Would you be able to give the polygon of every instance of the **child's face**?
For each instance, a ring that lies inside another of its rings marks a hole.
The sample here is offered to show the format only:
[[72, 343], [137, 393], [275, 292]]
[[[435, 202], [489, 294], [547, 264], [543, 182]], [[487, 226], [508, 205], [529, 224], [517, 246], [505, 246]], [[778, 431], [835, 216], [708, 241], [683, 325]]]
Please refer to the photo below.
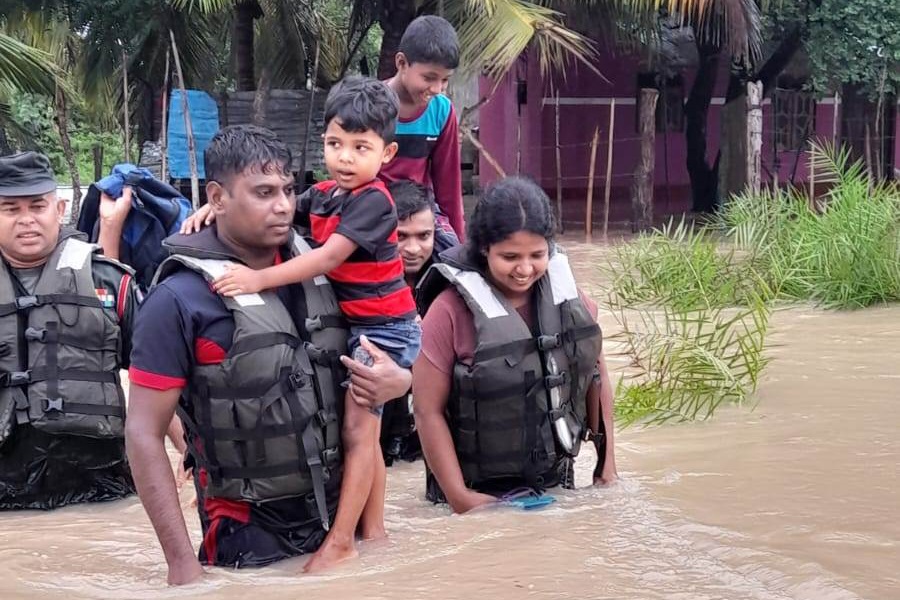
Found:
[[408, 63], [401, 52], [397, 62], [398, 70], [398, 76], [400, 83], [416, 106], [426, 106], [431, 98], [444, 92], [448, 86], [449, 80], [453, 73], [453, 70], [434, 63]]
[[335, 180], [340, 188], [350, 190], [355, 189], [374, 180], [383, 165], [390, 161], [396, 153], [397, 143], [386, 144], [378, 134], [371, 130], [363, 132], [348, 132], [342, 128], [339, 119], [334, 118], [329, 123], [324, 134], [324, 162], [331, 178]]

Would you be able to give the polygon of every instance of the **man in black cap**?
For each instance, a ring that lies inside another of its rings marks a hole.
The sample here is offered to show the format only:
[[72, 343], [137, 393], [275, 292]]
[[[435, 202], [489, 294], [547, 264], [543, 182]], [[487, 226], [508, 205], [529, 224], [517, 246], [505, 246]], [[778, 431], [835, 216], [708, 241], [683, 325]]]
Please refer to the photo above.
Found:
[[[33, 151], [0, 158], [0, 375], [0, 509], [50, 509], [78, 502], [103, 501], [125, 497], [135, 491], [124, 451], [124, 396], [119, 379], [119, 370], [128, 365], [133, 317], [140, 299], [129, 268], [101, 254], [101, 247], [86, 243], [84, 235], [62, 225], [66, 201], [57, 199], [54, 175], [46, 157]], [[131, 203], [129, 193], [118, 200], [105, 199], [101, 208], [101, 241], [114, 253]]]

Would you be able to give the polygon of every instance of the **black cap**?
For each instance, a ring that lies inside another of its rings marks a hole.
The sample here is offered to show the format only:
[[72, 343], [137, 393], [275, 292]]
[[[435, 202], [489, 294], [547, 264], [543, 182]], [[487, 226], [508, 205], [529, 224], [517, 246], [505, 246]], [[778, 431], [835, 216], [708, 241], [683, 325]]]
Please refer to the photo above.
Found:
[[57, 186], [48, 158], [44, 155], [32, 151], [0, 157], [0, 196], [14, 197], [42, 195], [56, 190]]

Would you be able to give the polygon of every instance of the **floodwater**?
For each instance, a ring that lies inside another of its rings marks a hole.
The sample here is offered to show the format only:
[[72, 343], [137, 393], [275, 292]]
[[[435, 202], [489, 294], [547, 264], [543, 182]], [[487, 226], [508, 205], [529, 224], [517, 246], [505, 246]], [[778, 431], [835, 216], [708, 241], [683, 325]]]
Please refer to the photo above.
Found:
[[[361, 548], [361, 558], [322, 576], [301, 576], [302, 557], [260, 570], [229, 571], [214, 568], [203, 582], [183, 588], [166, 588], [164, 558], [137, 498], [107, 504], [71, 507], [50, 513], [24, 512], [0, 514], [0, 598], [132, 598], [189, 597], [242, 598], [254, 593], [263, 598], [476, 598], [782, 599], [839, 600], [900, 598], [900, 305], [855, 312], [827, 312], [812, 308], [793, 308], [773, 315], [771, 361], [758, 392], [756, 406], [722, 408], [710, 422], [621, 431], [618, 435], [619, 484], [605, 490], [587, 487], [595, 458], [587, 449], [576, 465], [577, 492], [553, 491], [559, 502], [547, 509], [528, 513], [502, 508], [460, 517], [424, 501], [422, 463], [402, 464], [389, 469], [386, 517], [390, 541], [385, 545]], [[576, 271], [587, 292], [598, 297], [603, 287], [595, 268], [604, 251], [575, 241], [568, 244]], [[200, 526], [190, 505], [192, 490], [183, 490], [182, 501], [195, 547]], [[614, 375], [622, 373], [624, 361], [609, 359]], [[614, 329], [610, 315], [600, 315], [603, 326]]]

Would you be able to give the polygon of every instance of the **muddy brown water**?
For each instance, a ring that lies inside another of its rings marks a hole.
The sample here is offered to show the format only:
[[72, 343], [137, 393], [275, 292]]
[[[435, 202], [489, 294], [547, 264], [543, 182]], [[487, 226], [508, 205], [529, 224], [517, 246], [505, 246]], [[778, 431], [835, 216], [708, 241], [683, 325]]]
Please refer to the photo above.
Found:
[[[588, 488], [594, 458], [587, 450], [577, 463], [577, 492], [553, 491], [559, 502], [547, 509], [530, 513], [497, 508], [458, 518], [424, 501], [422, 462], [389, 468], [386, 522], [391, 539], [385, 546], [362, 547], [360, 558], [322, 576], [301, 576], [302, 557], [260, 570], [212, 570], [203, 582], [179, 589], [166, 588], [163, 555], [137, 498], [107, 504], [71, 507], [50, 513], [24, 512], [0, 514], [0, 598], [135, 598], [188, 597], [243, 598], [252, 593], [265, 598], [443, 598], [478, 599], [559, 598], [786, 599], [835, 600], [900, 598], [900, 305], [855, 312], [827, 312], [813, 308], [792, 308], [773, 315], [771, 361], [753, 406], [723, 408], [710, 422], [623, 431], [618, 435], [619, 484], [607, 489]], [[568, 244], [580, 283], [597, 297], [604, 289], [596, 267], [605, 251], [572, 240]], [[195, 547], [199, 539], [199, 526], [188, 489], [181, 498]], [[609, 359], [614, 374], [623, 372], [624, 362]], [[603, 326], [614, 329], [610, 315], [600, 314]]]

